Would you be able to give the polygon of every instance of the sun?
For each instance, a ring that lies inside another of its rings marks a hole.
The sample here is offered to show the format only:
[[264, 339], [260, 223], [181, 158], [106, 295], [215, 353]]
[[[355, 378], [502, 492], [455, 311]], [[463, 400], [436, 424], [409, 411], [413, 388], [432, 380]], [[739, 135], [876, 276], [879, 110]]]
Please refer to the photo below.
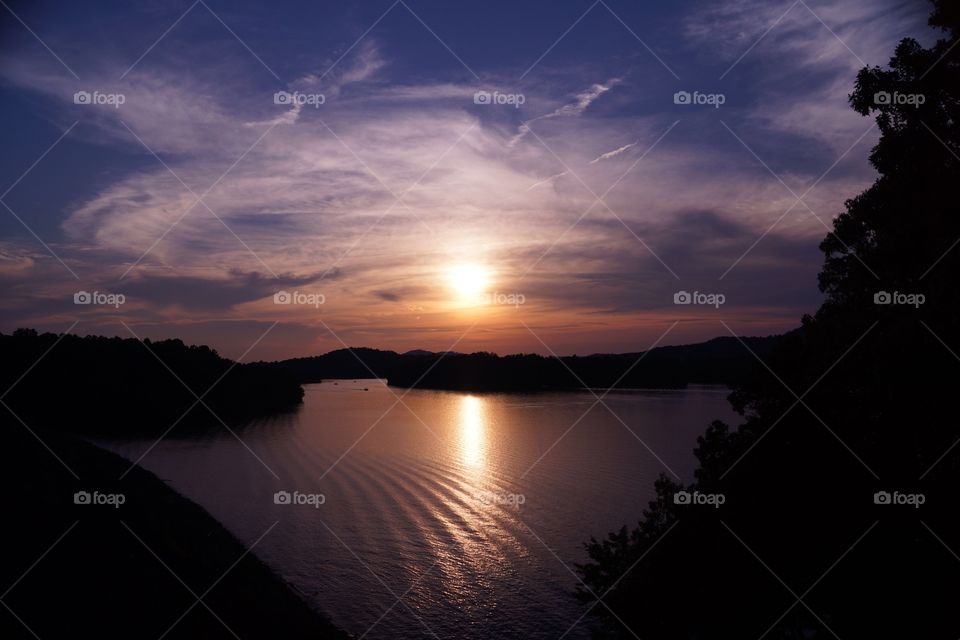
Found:
[[467, 301], [478, 302], [487, 290], [490, 278], [488, 269], [480, 265], [474, 264], [460, 264], [450, 268], [447, 275], [448, 284], [461, 300]]

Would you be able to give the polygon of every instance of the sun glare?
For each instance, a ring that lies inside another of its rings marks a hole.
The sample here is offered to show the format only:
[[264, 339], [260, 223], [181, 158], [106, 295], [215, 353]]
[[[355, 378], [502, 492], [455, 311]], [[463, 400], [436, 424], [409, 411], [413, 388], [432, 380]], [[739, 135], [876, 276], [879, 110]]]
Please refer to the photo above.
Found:
[[460, 299], [466, 301], [478, 302], [487, 290], [489, 283], [489, 273], [484, 267], [474, 264], [458, 265], [451, 268], [448, 274], [448, 282], [450, 286]]

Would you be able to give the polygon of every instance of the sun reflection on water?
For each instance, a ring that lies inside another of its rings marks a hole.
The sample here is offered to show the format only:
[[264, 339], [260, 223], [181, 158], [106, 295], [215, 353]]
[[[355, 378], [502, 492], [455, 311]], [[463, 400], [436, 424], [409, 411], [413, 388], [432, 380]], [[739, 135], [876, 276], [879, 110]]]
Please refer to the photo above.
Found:
[[474, 469], [480, 470], [485, 467], [487, 450], [486, 433], [487, 420], [484, 402], [481, 398], [470, 395], [462, 396], [459, 409], [459, 428], [460, 432], [459, 445], [463, 464]]

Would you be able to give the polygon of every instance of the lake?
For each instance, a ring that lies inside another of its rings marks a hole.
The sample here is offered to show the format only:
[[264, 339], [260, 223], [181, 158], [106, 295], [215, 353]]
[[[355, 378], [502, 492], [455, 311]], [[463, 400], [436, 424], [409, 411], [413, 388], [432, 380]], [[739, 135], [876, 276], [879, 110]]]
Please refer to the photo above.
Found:
[[583, 542], [637, 521], [653, 494], [653, 482], [661, 472], [691, 482], [696, 439], [716, 417], [737, 424], [722, 388], [696, 388], [679, 391], [617, 391], [604, 397], [605, 408], [588, 392], [529, 394], [489, 394], [393, 389], [374, 379], [306, 385], [304, 402], [297, 412], [257, 421], [232, 434], [224, 428], [203, 438], [100, 443], [156, 473], [182, 494], [204, 507], [335, 623], [359, 638], [532, 638], [588, 638], [590, 620], [579, 620], [582, 610], [571, 594], [577, 582], [573, 563], [586, 561]]

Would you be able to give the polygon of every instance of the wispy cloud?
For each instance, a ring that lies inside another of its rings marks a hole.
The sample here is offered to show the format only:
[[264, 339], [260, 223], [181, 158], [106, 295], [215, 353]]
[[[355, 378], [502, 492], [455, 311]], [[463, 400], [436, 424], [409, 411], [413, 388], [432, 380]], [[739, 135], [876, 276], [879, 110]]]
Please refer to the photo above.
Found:
[[589, 162], [589, 164], [595, 164], [600, 161], [615, 157], [623, 153], [636, 146], [639, 141], [635, 141], [635, 142], [624, 145], [618, 148], [600, 155]]
[[[524, 107], [473, 104], [474, 85], [458, 62], [425, 69], [423, 52], [388, 28], [375, 30], [341, 60], [324, 50], [279, 42], [262, 56], [289, 82], [275, 83], [227, 32], [222, 52], [213, 38], [198, 52], [189, 38], [163, 43], [121, 83], [116, 81], [131, 62], [109, 66], [110, 55], [92, 55], [77, 67], [83, 83], [68, 75], [40, 48], [5, 48], [0, 72], [6, 91], [24, 95], [52, 123], [83, 122], [70, 135], [72, 162], [98, 161], [97, 179], [70, 187], [69, 196], [50, 206], [29, 183], [56, 184], [63, 166], [44, 162], [8, 199], [92, 289], [128, 288], [128, 318], [199, 341], [247, 340], [237, 328], [281, 320], [278, 330], [303, 344], [287, 356], [318, 349], [317, 308], [276, 308], [270, 291], [283, 286], [324, 293], [323, 320], [373, 346], [447, 348], [464, 318], [451, 302], [445, 276], [451, 265], [471, 260], [489, 266], [497, 290], [523, 292], [529, 323], [552, 330], [548, 342], [562, 350], [610, 348], [633, 343], [651, 318], [675, 317], [671, 293], [676, 283], [651, 251], [677, 271], [687, 288], [706, 290], [795, 200], [717, 121], [730, 122], [760, 153], [790, 185], [811, 185], [835, 158], [831, 143], [846, 148], [867, 125], [845, 106], [857, 60], [800, 4], [725, 79], [731, 98], [721, 110], [684, 107], [684, 120], [625, 176], [623, 159], [641, 156], [677, 118], [672, 85], [624, 81], [640, 75], [629, 58], [585, 58], [583, 65], [551, 70], [546, 62], [528, 82]], [[724, 281], [731, 307], [767, 329], [788, 327], [815, 298], [816, 245], [825, 228], [797, 205]], [[62, 269], [24, 232], [0, 243], [0, 287], [4, 326], [49, 325], [77, 314]], [[691, 71], [723, 60], [716, 78], [786, 9], [751, 0], [692, 10], [675, 48]], [[882, 64], [898, 36], [914, 26], [899, 4], [831, 1], [809, 4], [861, 58]], [[804, 201], [826, 221], [873, 178], [861, 150], [836, 167]], [[517, 349], [516, 317], [489, 310], [475, 348]], [[80, 89], [123, 92], [127, 100], [120, 109], [73, 105], [72, 94]], [[273, 104], [273, 92], [284, 89], [325, 95], [323, 106]], [[508, 87], [509, 69], [492, 65], [483, 82]], [[108, 326], [109, 317], [84, 316], [91, 331]], [[152, 155], [152, 151], [197, 194], [204, 194], [202, 204]], [[703, 325], [685, 339], [708, 338], [716, 328]], [[517, 123], [534, 104], [542, 115]], [[599, 206], [594, 196], [615, 184]], [[532, 144], [531, 125], [545, 144]], [[99, 53], [86, 39], [81, 50]], [[119, 275], [142, 258], [122, 281]]]
[[528, 191], [545, 184], [551, 183], [557, 179], [567, 175], [569, 171], [564, 171], [559, 173], [552, 175], [544, 179], [533, 184], [527, 189]]
[[868, 124], [848, 106], [847, 100], [857, 73], [864, 65], [885, 64], [900, 39], [908, 36], [924, 38], [927, 31], [924, 3], [906, 3], [895, 0], [878, 0], [874, 2], [854, 2], [835, 0], [781, 5], [759, 0], [735, 0], [730, 2], [708, 4], [691, 12], [684, 20], [684, 32], [690, 42], [709, 55], [723, 60], [716, 74], [724, 73], [724, 83], [750, 78], [744, 86], [757, 96], [744, 115], [755, 120], [770, 131], [808, 139], [839, 152], [844, 149], [863, 132]]
[[587, 89], [576, 94], [573, 101], [563, 105], [548, 113], [526, 121], [519, 126], [517, 132], [508, 144], [512, 147], [525, 137], [530, 131], [530, 124], [537, 121], [560, 117], [573, 117], [582, 115], [592, 103], [604, 94], [622, 82], [622, 78], [612, 78], [604, 83], [595, 83]]
[[289, 85], [292, 90], [322, 90], [332, 98], [339, 96], [344, 88], [350, 85], [369, 81], [375, 77], [377, 73], [387, 66], [387, 62], [381, 54], [379, 45], [374, 38], [365, 38], [358, 46], [348, 59], [340, 62], [333, 67], [333, 62], [328, 63], [326, 69], [305, 74]]

